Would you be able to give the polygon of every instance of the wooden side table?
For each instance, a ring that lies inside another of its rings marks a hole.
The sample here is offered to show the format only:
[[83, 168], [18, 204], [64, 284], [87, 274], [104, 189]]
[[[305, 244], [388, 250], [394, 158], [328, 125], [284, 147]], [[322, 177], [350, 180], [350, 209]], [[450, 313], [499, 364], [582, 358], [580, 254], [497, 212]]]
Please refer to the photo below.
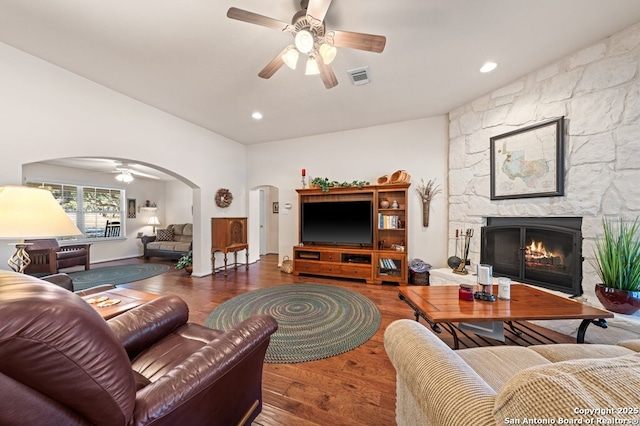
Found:
[[[238, 251], [245, 250], [246, 260], [245, 269], [248, 270], [249, 263], [248, 244], [235, 244], [230, 246], [218, 248], [212, 248], [212, 265], [214, 274], [220, 270], [224, 270], [224, 276], [227, 276], [227, 268], [228, 264], [227, 257], [227, 253], [232, 252], [234, 253], [234, 270], [237, 270], [238, 263], [237, 259], [237, 255]], [[224, 265], [216, 269], [215, 264], [215, 252], [222, 252], [224, 255]]]

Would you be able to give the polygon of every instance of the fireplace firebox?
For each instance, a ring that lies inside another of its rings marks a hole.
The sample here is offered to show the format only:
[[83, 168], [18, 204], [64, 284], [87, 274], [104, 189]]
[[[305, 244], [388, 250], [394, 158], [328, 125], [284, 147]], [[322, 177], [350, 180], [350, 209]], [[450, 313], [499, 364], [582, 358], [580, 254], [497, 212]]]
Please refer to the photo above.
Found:
[[517, 281], [577, 296], [582, 295], [582, 218], [578, 217], [488, 217], [486, 226], [481, 229], [481, 263], [493, 265], [493, 275], [508, 277]]

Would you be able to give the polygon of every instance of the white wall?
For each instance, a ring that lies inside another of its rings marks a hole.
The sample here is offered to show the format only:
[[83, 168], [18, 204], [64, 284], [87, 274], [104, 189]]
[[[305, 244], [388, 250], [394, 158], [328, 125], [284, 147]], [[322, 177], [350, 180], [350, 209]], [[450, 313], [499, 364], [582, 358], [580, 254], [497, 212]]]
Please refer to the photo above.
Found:
[[[602, 217], [632, 219], [640, 215], [640, 24], [585, 49], [563, 58], [508, 85], [451, 112], [450, 117], [449, 192], [449, 235], [465, 224], [478, 230], [488, 216], [583, 216], [583, 256], [583, 287], [586, 299], [595, 304], [594, 286], [598, 279], [591, 264], [594, 238], [601, 233]], [[568, 123], [565, 150], [565, 196], [512, 200], [490, 200], [489, 138], [558, 116], [565, 116]], [[473, 262], [479, 261], [479, 238], [474, 238], [471, 253]], [[453, 253], [453, 239], [448, 247]]]
[[[327, 177], [331, 180], [344, 181], [365, 180], [375, 184], [378, 177], [403, 169], [412, 176], [412, 185], [409, 190], [409, 258], [419, 258], [435, 266], [446, 267], [447, 191], [448, 120], [446, 115], [393, 124], [249, 146], [247, 150], [248, 186], [271, 185], [279, 188], [279, 257], [292, 256], [292, 247], [298, 243], [298, 201], [296, 189], [301, 187], [301, 169], [305, 168], [309, 179], [316, 177]], [[422, 228], [421, 200], [414, 187], [422, 179], [427, 180], [436, 178], [443, 188], [444, 192], [432, 201], [430, 227]], [[283, 214], [285, 203], [291, 203], [293, 207], [289, 214]]]
[[[194, 276], [203, 275], [211, 272], [210, 251], [210, 216], [241, 215], [246, 211], [246, 147], [228, 139], [141, 103], [4, 44], [0, 43], [0, 141], [4, 152], [0, 159], [0, 185], [22, 184], [22, 164], [67, 157], [101, 157], [154, 165], [180, 178], [192, 188], [193, 197], [189, 205], [194, 207]], [[228, 188], [234, 195], [234, 202], [227, 210], [215, 207], [215, 193], [219, 187]], [[0, 257], [7, 259], [11, 253], [10, 246], [0, 247]], [[177, 213], [176, 218], [183, 219], [183, 213]]]
[[171, 224], [193, 223], [193, 198], [192, 191], [185, 191], [185, 184], [179, 181], [166, 182], [165, 189], [165, 196], [166, 202], [163, 209], [164, 215], [164, 220], [161, 227], [165, 227]]

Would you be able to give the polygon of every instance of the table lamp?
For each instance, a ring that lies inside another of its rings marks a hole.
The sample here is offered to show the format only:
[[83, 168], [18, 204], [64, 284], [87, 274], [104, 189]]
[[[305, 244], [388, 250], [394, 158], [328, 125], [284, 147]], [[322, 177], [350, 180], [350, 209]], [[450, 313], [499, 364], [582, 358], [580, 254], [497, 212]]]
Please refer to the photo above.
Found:
[[153, 230], [152, 231], [154, 235], [156, 226], [160, 225], [160, 223], [157, 217], [158, 216], [153, 216], [149, 219], [148, 224], [153, 226]]
[[0, 188], [0, 239], [17, 239], [16, 252], [8, 259], [8, 264], [15, 272], [24, 273], [25, 268], [32, 262], [26, 250], [25, 239], [54, 238], [58, 237], [82, 235], [82, 233], [68, 216], [49, 190], [23, 186], [5, 186]]

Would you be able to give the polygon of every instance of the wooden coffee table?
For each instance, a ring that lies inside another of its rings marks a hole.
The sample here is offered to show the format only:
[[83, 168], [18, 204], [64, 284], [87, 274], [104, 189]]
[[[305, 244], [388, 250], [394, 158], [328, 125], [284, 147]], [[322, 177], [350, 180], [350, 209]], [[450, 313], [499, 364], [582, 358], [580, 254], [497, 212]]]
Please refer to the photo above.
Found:
[[[144, 304], [159, 297], [158, 295], [125, 288], [116, 288], [81, 297], [86, 301], [95, 303], [90, 303], [93, 308], [106, 320], [114, 317], [136, 307]], [[99, 306], [99, 302], [94, 302], [104, 297], [108, 298], [106, 302], [110, 300], [120, 300], [119, 303], [103, 307]]]
[[[445, 325], [454, 338], [454, 346], [457, 350], [459, 346], [458, 337], [452, 323], [459, 322], [465, 323], [484, 322], [502, 322], [539, 320], [582, 319], [577, 335], [577, 343], [583, 343], [587, 327], [592, 323], [604, 328], [608, 327], [604, 319], [614, 317], [612, 313], [589, 306], [576, 301], [549, 293], [524, 284], [512, 284], [511, 289], [511, 300], [498, 299], [494, 302], [476, 300], [472, 301], [460, 300], [458, 294], [459, 286], [455, 285], [431, 286], [414, 286], [404, 287], [400, 290], [399, 298], [404, 301], [413, 309], [417, 321], [421, 317], [427, 321], [435, 332], [441, 332], [439, 324]], [[493, 294], [497, 294], [497, 286], [494, 286]]]

